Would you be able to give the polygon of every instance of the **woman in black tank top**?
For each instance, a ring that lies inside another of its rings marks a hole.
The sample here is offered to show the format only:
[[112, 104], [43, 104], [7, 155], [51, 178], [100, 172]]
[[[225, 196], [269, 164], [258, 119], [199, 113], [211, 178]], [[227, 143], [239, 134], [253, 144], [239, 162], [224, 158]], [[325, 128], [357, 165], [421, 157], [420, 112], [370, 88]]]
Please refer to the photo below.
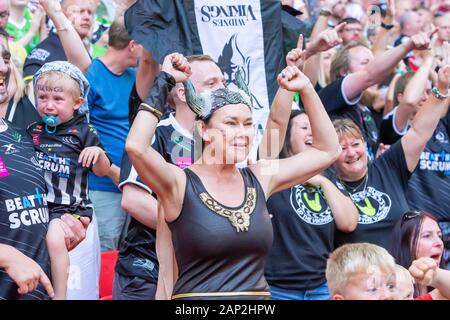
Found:
[[[243, 169], [238, 169], [237, 164], [247, 160], [254, 137], [251, 98], [238, 72], [236, 77], [240, 91], [223, 88], [197, 95], [191, 81], [186, 81], [190, 74], [189, 64], [181, 54], [175, 53], [165, 57], [162, 69], [146, 99], [141, 105], [138, 113], [127, 140], [126, 148], [130, 158], [140, 177], [157, 195], [164, 217], [170, 228], [178, 267], [178, 278], [171, 294], [173, 299], [269, 299], [271, 294], [264, 276], [264, 264], [272, 242], [272, 228], [266, 205], [266, 199], [273, 193], [305, 181], [332, 164], [340, 152], [337, 136], [322, 104], [308, 78], [295, 67], [288, 67], [277, 77], [280, 86], [279, 95], [292, 101], [293, 91], [299, 92], [311, 121], [315, 144], [310, 150], [286, 159], [260, 161]], [[202, 149], [198, 160], [188, 169], [183, 170], [166, 162], [157, 152], [148, 147], [159, 119], [163, 112], [168, 93], [179, 81], [185, 85], [185, 94], [188, 105], [199, 116], [196, 128], [201, 138]]]

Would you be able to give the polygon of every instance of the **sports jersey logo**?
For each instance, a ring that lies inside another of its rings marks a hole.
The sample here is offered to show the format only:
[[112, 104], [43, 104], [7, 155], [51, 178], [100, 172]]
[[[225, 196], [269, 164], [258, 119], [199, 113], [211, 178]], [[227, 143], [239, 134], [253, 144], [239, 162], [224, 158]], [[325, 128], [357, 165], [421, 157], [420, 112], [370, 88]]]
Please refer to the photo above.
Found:
[[10, 175], [8, 170], [5, 164], [4, 163], [2, 158], [0, 156], [0, 177], [5, 177]]
[[50, 54], [50, 52], [44, 49], [38, 48], [37, 48], [33, 50], [32, 51], [28, 57], [30, 60], [33, 59], [45, 62], [46, 60]]
[[318, 189], [314, 188], [306, 188], [302, 185], [297, 185], [291, 188], [290, 202], [293, 209], [302, 220], [309, 224], [314, 225], [323, 225], [331, 222], [333, 219], [331, 211], [322, 194]]
[[177, 145], [186, 150], [189, 152], [191, 152], [191, 142], [189, 141], [185, 141], [184, 137], [183, 136], [176, 133], [176, 131], [174, 131], [171, 137], [171, 141], [173, 142]]
[[34, 156], [30, 158], [30, 160], [36, 167], [37, 168], [40, 170], [41, 170], [41, 166], [35, 156]]
[[98, 135], [97, 131], [94, 126], [93, 127], [90, 123], [89, 125], [89, 131], [97, 135]]
[[75, 145], [79, 144], [79, 141], [78, 141], [71, 136], [66, 136], [62, 138], [62, 141], [66, 144], [70, 144]]
[[142, 268], [147, 270], [150, 272], [154, 271], [155, 265], [153, 262], [148, 259], [145, 259], [137, 258], [133, 260], [133, 262], [132, 266], [135, 267]]
[[372, 187], [367, 187], [367, 189], [350, 195], [355, 205], [358, 209], [359, 213], [358, 223], [363, 224], [370, 224], [375, 223], [382, 220], [386, 218], [391, 208], [392, 202], [389, 196], [385, 193], [379, 191]]
[[20, 133], [16, 132], [15, 131], [12, 135], [13, 138], [16, 142], [20, 143], [22, 140], [22, 135]]
[[62, 146], [62, 144], [56, 143], [48, 144], [44, 143], [39, 146], [42, 148], [61, 148]]
[[442, 152], [436, 153], [428, 152], [426, 151], [421, 153], [419, 164], [419, 169], [429, 171], [442, 172], [446, 176], [450, 176], [450, 153], [448, 153], [444, 150], [440, 151]]
[[1, 147], [5, 148], [5, 154], [9, 155], [10, 154], [14, 154], [19, 152], [13, 144], [6, 144]]
[[435, 136], [435, 139], [439, 141], [441, 143], [448, 143], [448, 139], [446, 139], [445, 134], [443, 132], [439, 131]]
[[51, 172], [57, 176], [63, 178], [69, 178], [70, 174], [71, 159], [69, 158], [60, 157], [55, 154], [51, 155], [46, 154], [42, 152], [36, 152], [36, 156], [38, 159], [39, 165], [43, 170]]
[[189, 157], [177, 157], [176, 160], [176, 166], [182, 169], [183, 169], [192, 165], [192, 159]]
[[36, 188], [34, 194], [30, 194], [8, 199], [5, 199], [4, 204], [6, 211], [9, 215], [10, 229], [16, 229], [22, 226], [30, 226], [38, 224], [47, 224], [49, 221], [49, 217], [47, 205], [46, 195], [37, 188]]
[[40, 138], [39, 134], [32, 134], [32, 138], [34, 146], [35, 145], [39, 145], [40, 143]]

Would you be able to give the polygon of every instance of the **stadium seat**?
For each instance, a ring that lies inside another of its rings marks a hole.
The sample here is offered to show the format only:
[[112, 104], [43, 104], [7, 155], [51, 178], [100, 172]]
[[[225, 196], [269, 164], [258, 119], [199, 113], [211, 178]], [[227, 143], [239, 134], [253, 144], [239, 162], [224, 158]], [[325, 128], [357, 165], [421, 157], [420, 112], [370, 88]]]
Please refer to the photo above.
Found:
[[114, 251], [101, 252], [101, 266], [99, 282], [99, 288], [100, 300], [112, 300], [112, 291], [114, 276], [114, 271], [118, 256], [118, 250], [112, 250]]

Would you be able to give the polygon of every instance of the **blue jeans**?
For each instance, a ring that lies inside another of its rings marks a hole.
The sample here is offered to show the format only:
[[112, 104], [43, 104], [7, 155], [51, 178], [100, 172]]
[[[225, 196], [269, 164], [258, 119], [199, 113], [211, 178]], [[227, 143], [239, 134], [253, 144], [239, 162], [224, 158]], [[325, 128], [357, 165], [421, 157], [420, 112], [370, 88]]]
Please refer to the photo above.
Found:
[[441, 229], [443, 236], [444, 246], [445, 246], [443, 258], [444, 267], [448, 270], [450, 270], [450, 222], [439, 222], [439, 225]]
[[121, 205], [122, 194], [120, 193], [99, 191], [89, 190], [89, 197], [93, 204], [98, 224], [98, 231], [99, 235], [101, 252], [113, 250], [117, 250], [119, 242], [123, 239], [127, 229], [127, 214], [122, 210]]
[[316, 288], [311, 290], [297, 291], [293, 291], [281, 289], [270, 286], [271, 295], [273, 300], [330, 300], [330, 295], [327, 283], [325, 282], [324, 284]]

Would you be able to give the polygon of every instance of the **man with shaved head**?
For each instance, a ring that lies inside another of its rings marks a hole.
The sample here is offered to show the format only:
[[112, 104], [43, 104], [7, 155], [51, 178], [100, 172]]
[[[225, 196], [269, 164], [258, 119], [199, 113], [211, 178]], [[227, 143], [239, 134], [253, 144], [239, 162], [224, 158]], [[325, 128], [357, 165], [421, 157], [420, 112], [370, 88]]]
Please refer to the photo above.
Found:
[[442, 60], [445, 54], [444, 53], [443, 44], [448, 41], [450, 41], [450, 13], [445, 13], [447, 14], [442, 14], [435, 17], [434, 22], [435, 26], [438, 28], [437, 37], [434, 50], [435, 50], [435, 54], [439, 64], [442, 63]]
[[[396, 47], [403, 44], [408, 42], [410, 39], [410, 37], [421, 32], [423, 25], [423, 20], [416, 11], [411, 10], [407, 10], [400, 18], [400, 25], [401, 33], [399, 37], [395, 40], [394, 45]], [[413, 52], [409, 52], [407, 56], [405, 57], [404, 62], [407, 66], [410, 66], [414, 70], [416, 70], [414, 62], [415, 58]]]

